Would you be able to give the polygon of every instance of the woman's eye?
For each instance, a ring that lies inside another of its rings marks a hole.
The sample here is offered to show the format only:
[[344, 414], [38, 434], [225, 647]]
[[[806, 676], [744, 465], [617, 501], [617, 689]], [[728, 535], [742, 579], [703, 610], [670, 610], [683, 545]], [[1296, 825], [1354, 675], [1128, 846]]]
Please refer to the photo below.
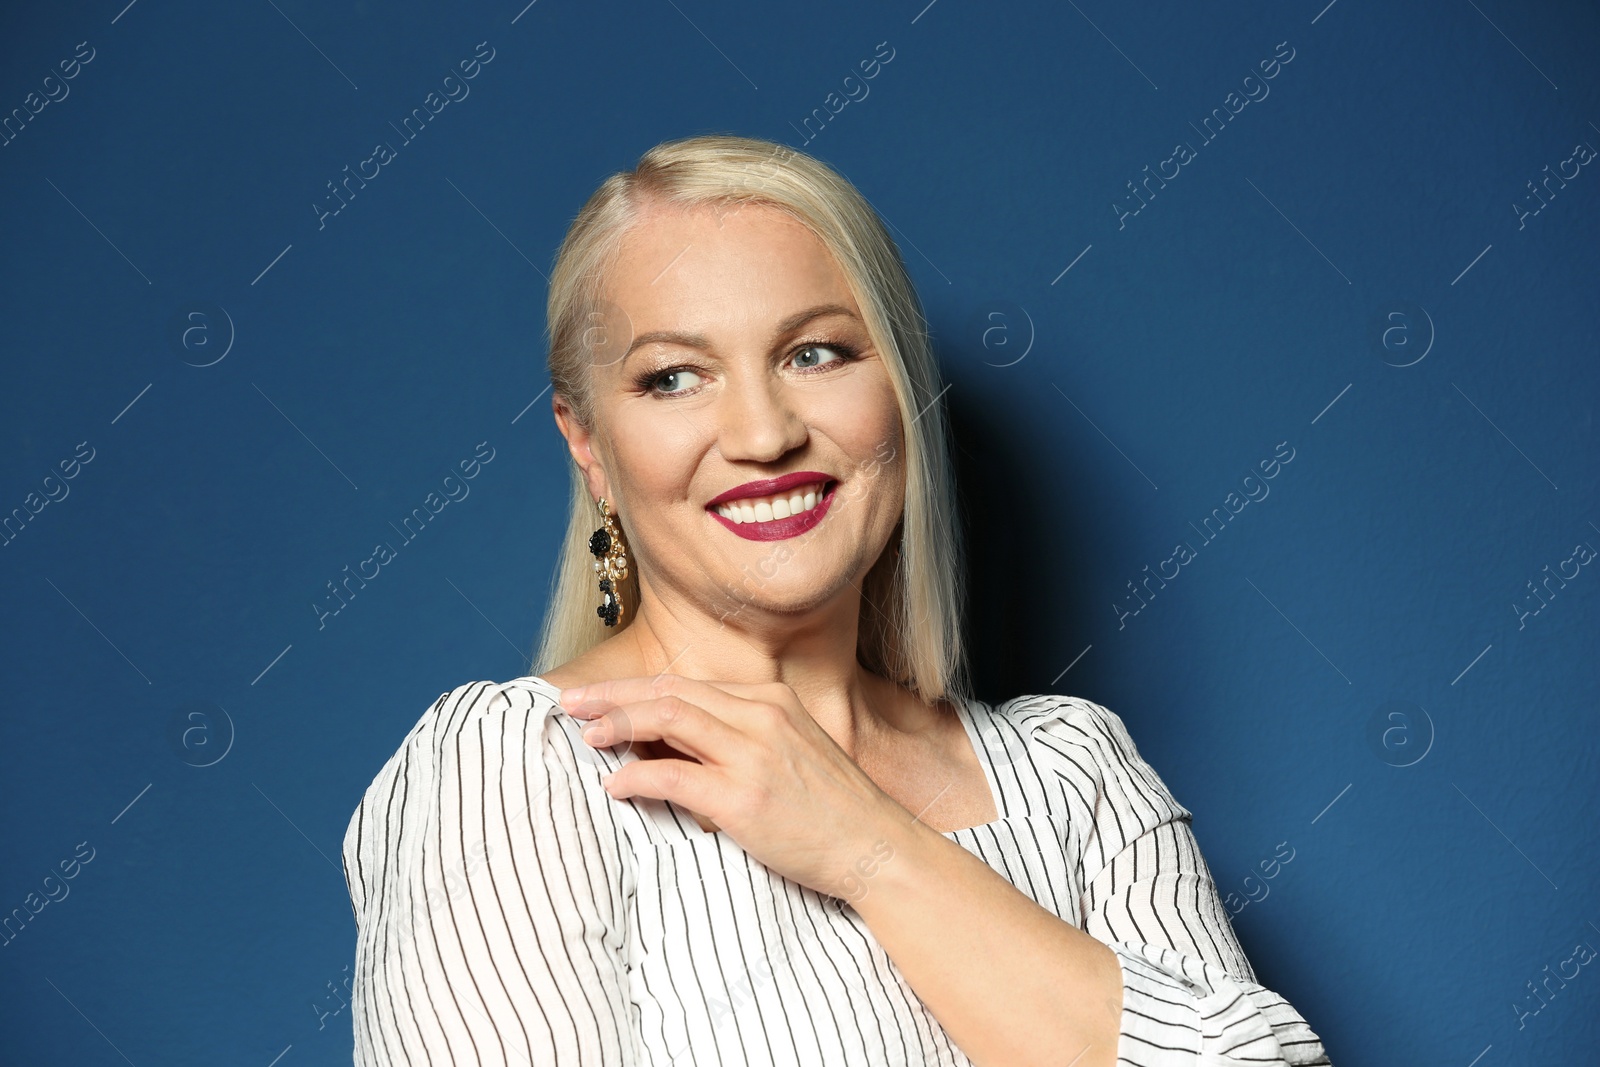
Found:
[[651, 380], [652, 391], [664, 394], [678, 393], [692, 387], [695, 383], [691, 381], [685, 382], [685, 376], [696, 377], [696, 372], [685, 368], [679, 368], [662, 373]]
[[808, 354], [826, 352], [834, 353], [838, 360], [846, 358], [847, 349], [842, 346], [823, 344], [809, 344], [798, 351], [795, 357], [796, 362], [801, 368], [822, 365], [822, 362], [807, 362]]

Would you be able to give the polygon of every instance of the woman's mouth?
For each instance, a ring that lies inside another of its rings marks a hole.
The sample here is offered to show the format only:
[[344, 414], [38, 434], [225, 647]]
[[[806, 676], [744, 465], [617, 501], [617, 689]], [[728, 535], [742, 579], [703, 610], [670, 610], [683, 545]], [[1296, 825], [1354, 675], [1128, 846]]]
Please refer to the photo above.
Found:
[[707, 509], [719, 522], [745, 539], [762, 541], [785, 539], [796, 536], [816, 525], [827, 511], [833, 498], [837, 481], [832, 480], [798, 487], [788, 491], [765, 496], [745, 498], [727, 502]]

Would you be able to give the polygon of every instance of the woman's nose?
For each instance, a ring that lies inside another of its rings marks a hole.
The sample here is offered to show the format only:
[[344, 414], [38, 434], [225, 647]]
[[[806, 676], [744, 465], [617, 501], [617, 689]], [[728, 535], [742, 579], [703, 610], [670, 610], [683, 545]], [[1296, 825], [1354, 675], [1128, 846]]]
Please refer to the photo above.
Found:
[[717, 411], [719, 449], [725, 458], [770, 462], [778, 459], [804, 442], [806, 435], [806, 426], [797, 409], [792, 391], [783, 383], [767, 378], [731, 382]]

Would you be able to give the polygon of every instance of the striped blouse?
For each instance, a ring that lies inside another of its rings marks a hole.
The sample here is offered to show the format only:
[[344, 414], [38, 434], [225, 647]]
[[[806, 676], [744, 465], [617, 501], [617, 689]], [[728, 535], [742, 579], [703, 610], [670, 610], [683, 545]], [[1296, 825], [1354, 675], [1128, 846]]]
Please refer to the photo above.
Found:
[[[358, 929], [352, 1009], [356, 1065], [430, 1064], [683, 1065], [969, 1065], [849, 903], [773, 874], [723, 833], [708, 833], [680, 809], [652, 798], [613, 799], [599, 777], [638, 757], [624, 746], [595, 750], [580, 738], [581, 722], [559, 709], [557, 687], [536, 675], [505, 682], [473, 681], [442, 695], [422, 716], [364, 793], [343, 838], [343, 865]], [[1189, 827], [1190, 816], [1137, 751], [1118, 715], [1082, 698], [1029, 694], [994, 707], [976, 700], [958, 710], [997, 802], [996, 821], [945, 833], [1048, 911], [1111, 946], [1124, 981], [1119, 1065], [1329, 1064], [1320, 1040], [1289, 1002], [1256, 982]]]

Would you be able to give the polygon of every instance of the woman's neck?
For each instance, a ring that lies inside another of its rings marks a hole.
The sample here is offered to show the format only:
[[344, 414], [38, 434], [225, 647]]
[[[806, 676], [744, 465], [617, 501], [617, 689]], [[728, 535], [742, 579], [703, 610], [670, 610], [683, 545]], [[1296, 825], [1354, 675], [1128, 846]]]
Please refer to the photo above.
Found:
[[717, 619], [702, 627], [686, 627], [670, 616], [664, 622], [646, 606], [626, 629], [546, 677], [555, 684], [566, 686], [667, 672], [698, 680], [745, 684], [786, 683], [808, 713], [852, 759], [859, 751], [880, 747], [892, 735], [921, 733], [937, 713], [902, 687], [867, 670], [856, 658], [856, 619], [817, 619], [797, 628], [789, 618], [787, 628], [719, 625]]

